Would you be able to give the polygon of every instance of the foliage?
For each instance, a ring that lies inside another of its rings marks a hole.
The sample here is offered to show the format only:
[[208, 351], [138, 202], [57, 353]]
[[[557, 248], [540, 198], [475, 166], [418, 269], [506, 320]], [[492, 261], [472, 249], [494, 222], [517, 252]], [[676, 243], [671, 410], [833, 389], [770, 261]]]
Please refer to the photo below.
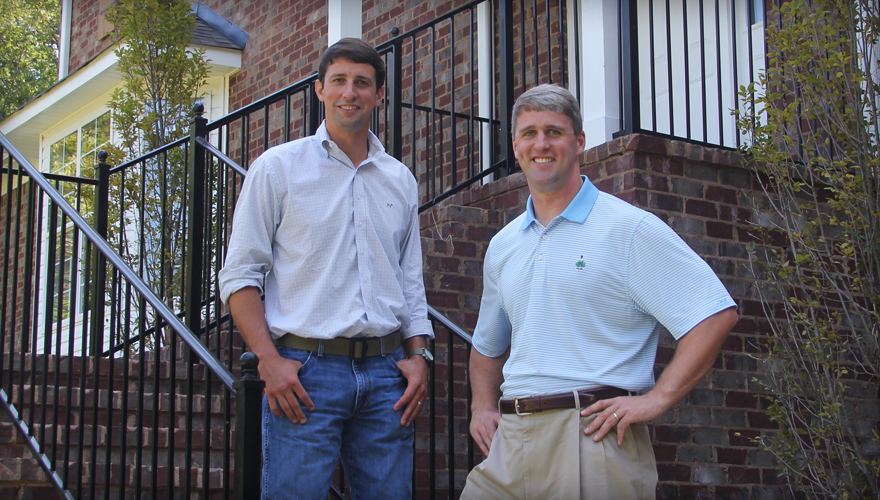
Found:
[[[108, 12], [108, 20], [114, 24], [120, 71], [124, 78], [123, 86], [114, 91], [110, 104], [118, 140], [117, 146], [110, 148], [110, 163], [117, 165], [148, 153], [188, 135], [193, 106], [207, 80], [207, 65], [203, 50], [190, 48], [195, 16], [186, 0], [118, 0]], [[163, 153], [152, 155], [111, 178], [111, 198], [109, 220], [121, 222], [110, 225], [109, 241], [115, 241], [132, 268], [139, 271], [149, 285], [173, 308], [179, 300], [182, 286], [182, 264], [185, 229], [185, 162], [186, 148], [174, 147]]]
[[59, 38], [59, 25], [60, 11], [57, 0], [0, 0], [0, 12], [4, 12], [0, 19], [0, 86], [3, 90], [0, 94], [0, 121], [12, 113], [55, 83], [57, 78], [57, 54]]
[[765, 195], [755, 199], [755, 232], [761, 244], [751, 243], [753, 271], [758, 278], [758, 290], [771, 330], [765, 362], [770, 417], [779, 424], [779, 432], [761, 440], [777, 458], [792, 487], [814, 498], [879, 498], [877, 422], [859, 413], [857, 387], [869, 386], [868, 398], [875, 397], [878, 384], [880, 316], [880, 157], [878, 153], [880, 86], [877, 48], [880, 31], [880, 9], [876, 0], [793, 0], [786, 2], [767, 25], [768, 69], [756, 85], [740, 89], [745, 108], [737, 123], [748, 139], [745, 153], [750, 156]]

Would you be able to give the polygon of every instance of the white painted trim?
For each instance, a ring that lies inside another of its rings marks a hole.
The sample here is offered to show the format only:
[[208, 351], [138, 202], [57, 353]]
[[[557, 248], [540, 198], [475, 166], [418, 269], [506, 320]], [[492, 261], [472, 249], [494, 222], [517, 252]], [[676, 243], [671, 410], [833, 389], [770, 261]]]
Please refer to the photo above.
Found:
[[[92, 105], [93, 101], [110, 91], [121, 83], [122, 77], [118, 70], [118, 59], [113, 48], [108, 48], [92, 61], [55, 85], [42, 95], [32, 101], [0, 123], [0, 129], [33, 164], [38, 165], [40, 153], [40, 135]], [[241, 69], [241, 52], [237, 50], [212, 47], [200, 47], [205, 49], [205, 56], [209, 61], [209, 77], [228, 77]]]
[[69, 71], [70, 43], [72, 12], [72, 0], [62, 0], [61, 9], [58, 67], [58, 80], [60, 81], [68, 75]]
[[358, 38], [362, 38], [362, 28], [363, 24], [362, 11], [362, 2], [351, 0], [328, 0], [328, 46], [332, 45], [341, 39], [347, 37]]
[[617, 0], [573, 0], [579, 2], [579, 21], [576, 25], [579, 29], [581, 77], [581, 107], [583, 115], [587, 149], [611, 141], [613, 133], [618, 131], [620, 122], [619, 103], [619, 81]]
[[[492, 76], [492, 45], [493, 41], [491, 12], [489, 8], [489, 2], [483, 2], [477, 6], [478, 76], [478, 116], [485, 118], [493, 118], [494, 111], [493, 107]], [[485, 123], [482, 127], [482, 135], [484, 139], [482, 143], [481, 156], [482, 160], [481, 171], [490, 168], [493, 148], [490, 140], [491, 134], [491, 125]], [[491, 174], [483, 179], [483, 184], [487, 184], [495, 180]], [[506, 131], [501, 131], [502, 135], [506, 141]]]

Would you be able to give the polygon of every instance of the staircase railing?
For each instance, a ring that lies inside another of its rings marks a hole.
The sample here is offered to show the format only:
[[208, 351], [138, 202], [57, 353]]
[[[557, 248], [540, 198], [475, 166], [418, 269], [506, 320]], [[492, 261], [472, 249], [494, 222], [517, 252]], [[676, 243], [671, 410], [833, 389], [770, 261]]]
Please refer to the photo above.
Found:
[[[101, 234], [107, 222], [87, 222], [101, 217], [100, 197], [107, 195], [106, 174], [95, 181], [40, 173], [0, 134], [4, 198], [2, 290], [0, 315], [0, 400], [51, 482], [66, 498], [131, 497], [167, 498], [200, 492], [200, 496], [233, 496], [233, 469], [235, 498], [250, 498], [256, 490], [245, 489], [259, 473], [260, 433], [261, 382], [257, 379], [254, 355], [243, 356], [241, 381], [224, 367]], [[108, 172], [104, 154], [99, 171]], [[235, 448], [235, 468], [229, 460]]]

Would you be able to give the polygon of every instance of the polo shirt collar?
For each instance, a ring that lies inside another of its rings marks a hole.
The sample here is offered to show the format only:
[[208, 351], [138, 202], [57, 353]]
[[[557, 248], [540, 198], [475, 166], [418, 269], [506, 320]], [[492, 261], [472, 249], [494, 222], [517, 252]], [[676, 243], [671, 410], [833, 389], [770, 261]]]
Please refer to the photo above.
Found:
[[[598, 190], [585, 175], [581, 175], [583, 182], [582, 186], [579, 191], [566, 208], [559, 216], [575, 223], [583, 224], [594, 206], [599, 194]], [[519, 231], [527, 229], [536, 219], [531, 194], [527, 202], [527, 208], [525, 217]]]

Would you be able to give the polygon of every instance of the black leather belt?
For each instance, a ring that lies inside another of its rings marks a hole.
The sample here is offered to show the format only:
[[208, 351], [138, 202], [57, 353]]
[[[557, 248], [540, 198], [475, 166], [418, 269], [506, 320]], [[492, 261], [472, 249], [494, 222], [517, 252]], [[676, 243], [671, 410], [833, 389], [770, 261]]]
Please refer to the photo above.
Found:
[[314, 352], [320, 352], [321, 343], [323, 342], [323, 353], [350, 357], [352, 359], [360, 359], [389, 354], [402, 344], [401, 334], [399, 329], [383, 337], [355, 338], [338, 338], [325, 340], [299, 337], [293, 334], [287, 334], [274, 340], [274, 345]]
[[501, 414], [509, 414], [526, 415], [539, 412], [560, 409], [585, 408], [600, 400], [609, 399], [622, 396], [634, 395], [637, 393], [618, 388], [610, 387], [578, 390], [579, 405], [575, 405], [574, 391], [516, 398], [512, 399], [503, 399], [498, 403]]

